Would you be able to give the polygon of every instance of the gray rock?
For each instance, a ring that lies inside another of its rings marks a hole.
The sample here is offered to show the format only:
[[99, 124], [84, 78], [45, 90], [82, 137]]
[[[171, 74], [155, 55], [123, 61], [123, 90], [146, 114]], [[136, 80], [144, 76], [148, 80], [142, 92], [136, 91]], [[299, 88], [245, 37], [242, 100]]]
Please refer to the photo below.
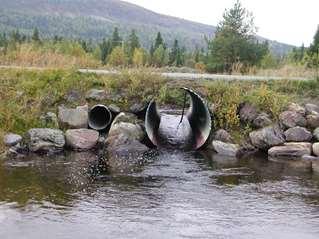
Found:
[[108, 152], [114, 157], [119, 157], [137, 155], [144, 152], [148, 150], [148, 148], [140, 142], [145, 138], [145, 133], [141, 126], [138, 124], [139, 120], [132, 114], [120, 113], [114, 120], [112, 124], [106, 141]]
[[311, 128], [315, 128], [319, 127], [319, 114], [317, 113], [313, 113], [306, 116], [307, 121], [307, 125]]
[[67, 102], [72, 103], [77, 102], [81, 100], [81, 93], [78, 91], [73, 89], [71, 90], [66, 94], [64, 98]]
[[66, 145], [72, 149], [82, 151], [89, 150], [93, 148], [97, 143], [99, 138], [99, 134], [97, 131], [88, 129], [71, 129], [66, 131], [65, 137], [66, 141]]
[[279, 117], [280, 122], [284, 128], [292, 128], [298, 126], [305, 127], [307, 124], [307, 122], [304, 116], [296, 112], [292, 111], [285, 111], [281, 113]]
[[285, 141], [283, 131], [277, 126], [269, 126], [262, 129], [251, 132], [249, 135], [252, 145], [259, 149], [266, 150], [274, 146], [280, 145], [284, 143]]
[[26, 144], [31, 152], [38, 152], [51, 153], [58, 152], [62, 150], [65, 144], [65, 139], [64, 135], [62, 131], [57, 129], [39, 128], [33, 128], [28, 131], [26, 135]]
[[313, 133], [314, 138], [319, 141], [319, 127], [315, 129]]
[[87, 128], [88, 124], [88, 107], [87, 105], [85, 106], [80, 106], [74, 109], [69, 109], [62, 106], [58, 107], [58, 115], [59, 123], [60, 127], [70, 129], [72, 129]]
[[22, 137], [21, 136], [17, 134], [9, 133], [4, 136], [3, 141], [6, 146], [10, 147], [14, 146], [18, 144], [22, 141]]
[[[294, 158], [300, 158], [305, 155], [311, 155], [311, 148], [310, 150], [311, 144], [299, 143], [286, 143], [285, 145], [281, 146], [275, 146], [269, 149], [268, 151], [268, 155], [272, 157], [276, 157], [283, 158], [281, 157]], [[309, 146], [310, 144], [310, 148]]]
[[231, 143], [233, 142], [233, 138], [232, 137], [227, 131], [223, 129], [220, 129], [216, 131], [214, 135], [214, 140], [221, 141], [227, 143]]
[[313, 114], [311, 113], [315, 112], [319, 114], [319, 106], [314, 104], [306, 104], [305, 106], [306, 110], [306, 114]]
[[254, 154], [258, 152], [258, 149], [251, 144], [252, 143], [246, 142], [242, 142], [240, 146], [239, 150], [237, 154], [238, 157], [243, 157]]
[[294, 103], [291, 103], [288, 107], [288, 111], [293, 111], [302, 115], [305, 116], [306, 113], [306, 109], [298, 104]]
[[257, 118], [258, 114], [257, 108], [249, 103], [245, 102], [247, 103], [242, 103], [239, 107], [239, 116], [241, 121], [247, 123], [251, 123]]
[[239, 150], [239, 145], [229, 143], [225, 143], [220, 141], [215, 140], [212, 142], [213, 148], [218, 154], [229, 156], [236, 156]]
[[267, 113], [260, 113], [253, 121], [253, 126], [257, 128], [262, 128], [268, 126], [272, 124], [272, 121]]
[[130, 113], [136, 114], [143, 110], [145, 107], [146, 106], [140, 103], [135, 103], [129, 108], [129, 112], [132, 112]]
[[116, 106], [118, 105], [112, 104], [108, 106], [109, 110], [113, 113], [115, 114], [119, 114], [121, 111], [120, 107]]
[[311, 132], [306, 129], [307, 128], [297, 126], [289, 129], [284, 132], [286, 139], [286, 141], [291, 142], [310, 142], [312, 138], [313, 137]]
[[47, 113], [41, 116], [40, 119], [44, 127], [45, 126], [47, 128], [59, 128], [59, 126], [58, 119], [56, 114], [52, 112], [47, 112]]
[[303, 160], [307, 160], [311, 161], [315, 160], [319, 160], [319, 157], [314, 156], [310, 155], [304, 155], [301, 157]]
[[319, 156], [319, 143], [314, 143], [312, 146], [312, 148], [314, 155]]
[[107, 99], [107, 92], [104, 90], [94, 89], [89, 90], [86, 94], [86, 99], [89, 100], [98, 101], [102, 101]]

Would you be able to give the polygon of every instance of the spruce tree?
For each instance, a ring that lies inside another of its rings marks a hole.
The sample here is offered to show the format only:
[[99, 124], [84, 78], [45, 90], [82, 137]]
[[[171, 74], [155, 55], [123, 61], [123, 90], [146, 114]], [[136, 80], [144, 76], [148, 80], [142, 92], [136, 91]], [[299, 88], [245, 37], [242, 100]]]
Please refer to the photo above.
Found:
[[162, 45], [164, 48], [164, 49], [166, 48], [165, 45], [164, 41], [160, 32], [159, 33], [158, 31], [157, 36], [155, 40], [154, 50], [155, 50], [160, 46]]
[[118, 46], [121, 46], [123, 44], [122, 39], [119, 34], [118, 29], [119, 28], [115, 27], [112, 35], [111, 42], [111, 48], [113, 49]]
[[33, 30], [32, 39], [31, 37], [32, 41], [36, 42], [40, 42], [40, 37], [38, 28], [36, 28]]

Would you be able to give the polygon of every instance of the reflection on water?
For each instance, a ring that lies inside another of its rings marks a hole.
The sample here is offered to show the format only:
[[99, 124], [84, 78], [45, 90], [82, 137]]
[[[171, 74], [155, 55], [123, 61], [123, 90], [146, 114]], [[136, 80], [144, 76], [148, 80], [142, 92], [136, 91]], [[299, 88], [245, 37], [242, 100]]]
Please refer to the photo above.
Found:
[[245, 158], [241, 160], [214, 155], [210, 152], [187, 152], [163, 150], [149, 157], [143, 164], [130, 165], [130, 171], [109, 171], [93, 153], [72, 153], [65, 156], [57, 156], [49, 158], [32, 157], [22, 161], [4, 161], [0, 163], [0, 239], [13, 238], [319, 238], [319, 180], [317, 176], [281, 163], [269, 161], [262, 157]]

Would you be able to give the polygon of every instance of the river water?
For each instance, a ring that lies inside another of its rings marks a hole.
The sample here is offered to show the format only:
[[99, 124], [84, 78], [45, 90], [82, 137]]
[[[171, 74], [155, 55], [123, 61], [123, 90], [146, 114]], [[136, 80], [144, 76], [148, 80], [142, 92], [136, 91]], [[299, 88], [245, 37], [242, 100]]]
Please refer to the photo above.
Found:
[[255, 156], [243, 159], [229, 158], [215, 155], [211, 152], [187, 152], [171, 149], [161, 149], [148, 155], [143, 162], [133, 164], [125, 169], [111, 170], [103, 165], [96, 154], [88, 152], [74, 153], [51, 157], [32, 156], [28, 159], [0, 161], [0, 239], [24, 238], [28, 239], [79, 238], [83, 239], [108, 238], [269, 238], [278, 238], [315, 239], [319, 238], [319, 176], [285, 163], [268, 161], [265, 156]]

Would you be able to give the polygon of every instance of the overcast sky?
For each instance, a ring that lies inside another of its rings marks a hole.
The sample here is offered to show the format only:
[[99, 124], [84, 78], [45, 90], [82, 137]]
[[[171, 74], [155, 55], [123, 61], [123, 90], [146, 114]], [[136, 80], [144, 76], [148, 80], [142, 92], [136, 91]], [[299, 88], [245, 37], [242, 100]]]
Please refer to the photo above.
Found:
[[[319, 0], [241, 0], [243, 6], [253, 13], [255, 17], [255, 24], [258, 28], [258, 34], [269, 39], [291, 44], [299, 46], [303, 43], [307, 46], [311, 43], [319, 22]], [[212, 25], [217, 25], [225, 9], [233, 6], [235, 0], [125, 0], [125, 1], [137, 4], [151, 10], [161, 13], [186, 19]]]

